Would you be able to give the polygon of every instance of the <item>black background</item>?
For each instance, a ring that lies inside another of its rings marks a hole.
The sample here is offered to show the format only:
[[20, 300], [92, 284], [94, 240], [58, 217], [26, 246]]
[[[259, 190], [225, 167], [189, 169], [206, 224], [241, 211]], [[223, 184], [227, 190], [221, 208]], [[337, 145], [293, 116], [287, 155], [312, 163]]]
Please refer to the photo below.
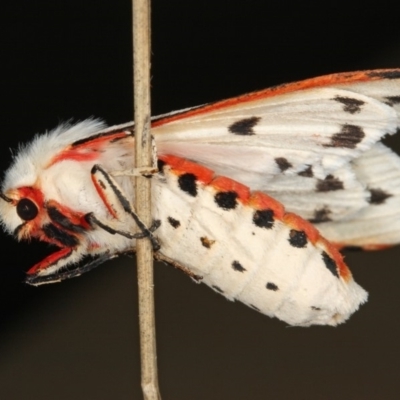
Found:
[[[370, 301], [344, 325], [337, 327], [289, 328], [283, 323], [263, 316], [237, 303], [230, 303], [203, 285], [196, 285], [180, 272], [164, 265], [156, 265], [155, 276], [160, 385], [164, 399], [397, 399], [399, 390], [400, 331], [399, 248], [381, 252], [347, 254], [346, 258], [358, 282], [370, 292]], [[233, 96], [277, 84], [333, 72], [400, 66], [400, 30], [396, 11], [383, 1], [367, 10], [362, 3], [233, 1], [219, 0], [194, 2], [153, 0], [152, 91], [153, 115]], [[1, 237], [0, 300], [0, 394], [4, 399], [141, 399], [138, 344], [136, 271], [133, 260], [123, 259], [109, 263], [78, 279], [38, 288], [31, 288], [22, 283], [25, 271], [47, 253], [43, 246], [15, 242], [3, 233]], [[101, 117], [110, 125], [129, 121], [132, 117], [130, 1], [22, 1], [2, 4], [0, 18], [1, 169], [5, 170], [11, 159], [9, 148], [68, 119], [80, 120], [92, 116]]]

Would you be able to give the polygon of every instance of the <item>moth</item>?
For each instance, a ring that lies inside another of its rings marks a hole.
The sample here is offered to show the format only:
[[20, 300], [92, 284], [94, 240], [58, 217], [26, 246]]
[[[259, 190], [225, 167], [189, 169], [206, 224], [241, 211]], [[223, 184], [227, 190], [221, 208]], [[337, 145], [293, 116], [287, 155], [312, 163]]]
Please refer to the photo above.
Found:
[[4, 178], [1, 190], [0, 215], [5, 230], [20, 240], [34, 238], [56, 245], [59, 249], [28, 270], [27, 282], [35, 285], [58, 281], [78, 275], [113, 257], [134, 251], [136, 240], [145, 236], [152, 240], [156, 257], [185, 271], [197, 282], [203, 282], [230, 300], [238, 300], [267, 315], [276, 317], [292, 325], [308, 326], [314, 324], [336, 325], [343, 322], [367, 300], [367, 293], [355, 282], [338, 249], [351, 246], [371, 250], [396, 245], [400, 240], [400, 159], [379, 141], [385, 136], [394, 134], [399, 130], [400, 94], [400, 68], [335, 74], [279, 86], [219, 102], [191, 108], [156, 117], [152, 121], [152, 133], [157, 148], [158, 170], [152, 176], [152, 226], [145, 226], [138, 218], [132, 205], [135, 195], [131, 177], [123, 174], [134, 168], [133, 151], [135, 142], [133, 122], [108, 128], [97, 120], [88, 120], [72, 125], [64, 124], [49, 133], [35, 137], [32, 142], [20, 148]]

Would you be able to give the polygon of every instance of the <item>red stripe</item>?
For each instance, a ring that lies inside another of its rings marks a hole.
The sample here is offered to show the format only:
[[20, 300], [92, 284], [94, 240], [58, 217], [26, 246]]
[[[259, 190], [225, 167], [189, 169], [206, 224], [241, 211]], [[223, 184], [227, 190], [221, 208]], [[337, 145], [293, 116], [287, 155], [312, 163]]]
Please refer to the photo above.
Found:
[[75, 146], [71, 145], [64, 150], [57, 154], [50, 162], [48, 166], [49, 167], [61, 161], [70, 160], [81, 162], [89, 161], [93, 161], [98, 159], [104, 149], [109, 145], [111, 141], [122, 138], [127, 136], [125, 132], [119, 132], [108, 135], [95, 138], [92, 140], [89, 139], [83, 143]]
[[295, 214], [291, 213], [286, 213], [283, 218], [283, 222], [291, 228], [300, 231], [304, 231], [311, 243], [315, 245], [320, 238], [321, 237], [319, 231], [310, 223], [299, 216]]
[[279, 220], [283, 219], [285, 213], [285, 209], [283, 205], [278, 201], [271, 197], [261, 192], [252, 192], [248, 205], [256, 210], [272, 210], [274, 213], [274, 217]]
[[200, 115], [234, 106], [256, 100], [264, 99], [297, 91], [313, 88], [342, 84], [380, 80], [385, 79], [379, 76], [379, 73], [391, 72], [400, 72], [400, 69], [386, 70], [374, 70], [360, 71], [345, 73], [338, 73], [309, 79], [292, 83], [284, 84], [263, 90], [245, 94], [240, 96], [217, 102], [193, 109], [186, 112], [171, 116], [155, 121], [151, 127], [156, 127], [187, 118]]
[[249, 201], [250, 197], [250, 191], [248, 187], [236, 181], [226, 177], [221, 176], [217, 176], [209, 185], [219, 192], [234, 192], [237, 194], [237, 198], [245, 205], [247, 205]]
[[212, 180], [214, 176], [214, 172], [211, 170], [205, 167], [185, 159], [176, 156], [170, 155], [160, 155], [159, 159], [163, 161], [171, 167], [172, 172], [179, 176], [185, 174], [190, 173], [196, 176], [197, 180], [204, 184], [209, 184]]
[[28, 273], [26, 274], [30, 275], [34, 274], [40, 271], [48, 268], [57, 263], [59, 260], [68, 256], [72, 253], [72, 249], [68, 248], [64, 248], [48, 256], [40, 262], [36, 264], [26, 272]]
[[105, 194], [103, 189], [98, 183], [94, 175], [92, 173], [91, 178], [96, 190], [100, 197], [102, 201], [111, 215], [113, 216], [113, 218], [117, 219], [117, 215], [115, 211], [111, 205], [108, 202], [106, 194]]

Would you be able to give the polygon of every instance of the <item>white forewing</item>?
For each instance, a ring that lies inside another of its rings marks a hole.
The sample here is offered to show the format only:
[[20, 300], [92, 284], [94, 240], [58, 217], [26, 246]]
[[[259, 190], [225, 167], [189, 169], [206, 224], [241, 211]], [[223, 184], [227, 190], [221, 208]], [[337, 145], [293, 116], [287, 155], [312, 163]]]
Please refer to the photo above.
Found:
[[[159, 152], [163, 154], [174, 154], [192, 159], [210, 167], [220, 174], [229, 170], [233, 178], [243, 182], [254, 181], [254, 174], [258, 174], [259, 182], [265, 182], [283, 171], [275, 159], [285, 158], [291, 166], [284, 170], [285, 175], [303, 172], [309, 165], [313, 166], [313, 175], [318, 178], [323, 178], [368, 149], [385, 134], [394, 134], [399, 123], [398, 116], [393, 108], [373, 98], [356, 93], [351, 93], [351, 99], [362, 102], [361, 111], [351, 114], [343, 111], [344, 106], [340, 99], [349, 97], [350, 92], [331, 88], [305, 90], [278, 96], [246, 102], [200, 115], [184, 118], [155, 127], [153, 131]], [[359, 138], [345, 146], [337, 146], [334, 142], [335, 138], [350, 136], [351, 132], [346, 133], [347, 126], [360, 128], [358, 132]], [[240, 130], [240, 121], [249, 121], [248, 129]]]

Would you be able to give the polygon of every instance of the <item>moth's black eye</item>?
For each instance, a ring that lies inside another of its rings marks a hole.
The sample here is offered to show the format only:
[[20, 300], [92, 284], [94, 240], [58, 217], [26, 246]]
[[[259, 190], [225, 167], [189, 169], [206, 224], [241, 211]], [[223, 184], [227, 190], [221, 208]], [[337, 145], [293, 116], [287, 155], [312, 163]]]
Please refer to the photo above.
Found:
[[26, 198], [22, 198], [17, 204], [16, 208], [18, 216], [22, 219], [26, 221], [28, 221], [34, 219], [38, 214], [38, 209], [36, 205], [30, 200]]

